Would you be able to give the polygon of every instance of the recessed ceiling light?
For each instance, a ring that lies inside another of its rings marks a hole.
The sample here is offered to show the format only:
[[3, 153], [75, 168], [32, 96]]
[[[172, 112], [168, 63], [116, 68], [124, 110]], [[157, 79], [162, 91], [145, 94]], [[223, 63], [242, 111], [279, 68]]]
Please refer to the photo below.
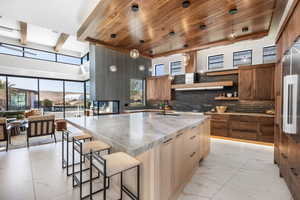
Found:
[[150, 50], [149, 53], [152, 54], [153, 54], [153, 50]]
[[183, 0], [182, 7], [184, 8], [188, 8], [190, 5], [191, 4], [190, 1], [186, 0], [184, 2]]
[[140, 43], [145, 43], [145, 41], [144, 40], [140, 40]]
[[237, 8], [233, 8], [229, 10], [228, 13], [232, 15], [236, 14], [237, 12], [238, 14], [238, 9]]
[[248, 32], [249, 28], [247, 27], [243, 27], [242, 30], [242, 32]]
[[116, 38], [117, 36], [117, 34], [111, 34], [111, 38]]
[[139, 11], [139, 5], [138, 4], [134, 4], [131, 6], [131, 10], [134, 12], [135, 12]]
[[184, 44], [184, 48], [187, 48], [189, 45], [188, 44]]
[[174, 33], [176, 32], [173, 31], [169, 32], [170, 37], [171, 36], [174, 36], [176, 34]]
[[204, 30], [208, 27], [204, 24], [202, 24], [199, 26], [200, 30]]

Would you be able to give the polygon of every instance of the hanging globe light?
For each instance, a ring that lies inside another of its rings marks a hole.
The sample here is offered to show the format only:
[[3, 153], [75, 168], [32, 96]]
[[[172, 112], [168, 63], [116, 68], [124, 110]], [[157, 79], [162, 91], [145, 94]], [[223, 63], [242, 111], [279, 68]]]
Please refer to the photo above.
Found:
[[111, 65], [109, 68], [110, 71], [112, 72], [116, 72], [117, 71], [117, 67], [115, 65]]
[[133, 49], [130, 51], [130, 55], [133, 59], [137, 59], [139, 56], [140, 55], [138, 50], [137, 49]]

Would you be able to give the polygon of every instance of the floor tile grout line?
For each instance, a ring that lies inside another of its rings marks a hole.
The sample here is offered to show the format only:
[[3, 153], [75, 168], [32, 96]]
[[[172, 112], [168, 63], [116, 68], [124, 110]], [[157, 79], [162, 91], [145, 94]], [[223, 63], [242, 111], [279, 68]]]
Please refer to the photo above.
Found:
[[37, 200], [36, 193], [35, 184], [34, 184], [33, 169], [32, 160], [30, 152], [30, 150], [28, 147], [27, 150], [29, 154], [30, 166], [31, 174], [32, 184], [34, 196], [34, 200]]

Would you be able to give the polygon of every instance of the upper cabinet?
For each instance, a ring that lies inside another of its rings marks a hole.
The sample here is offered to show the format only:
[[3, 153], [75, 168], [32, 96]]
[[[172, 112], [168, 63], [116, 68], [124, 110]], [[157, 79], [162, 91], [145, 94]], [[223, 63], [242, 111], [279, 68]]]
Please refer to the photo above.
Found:
[[148, 77], [147, 80], [147, 100], [161, 100], [159, 101], [167, 100], [171, 100], [171, 81], [168, 75], [164, 76], [156, 77]]
[[274, 100], [274, 76], [275, 64], [271, 63], [273, 64], [265, 64], [250, 66], [244, 66], [239, 68], [240, 72], [239, 73], [239, 99], [242, 100]]

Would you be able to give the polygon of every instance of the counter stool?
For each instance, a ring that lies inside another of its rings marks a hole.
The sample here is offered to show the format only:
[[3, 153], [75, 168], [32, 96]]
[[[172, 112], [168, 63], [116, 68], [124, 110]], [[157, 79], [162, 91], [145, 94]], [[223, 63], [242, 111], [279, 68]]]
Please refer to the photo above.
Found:
[[[91, 200], [94, 194], [103, 191], [103, 200], [106, 200], [106, 190], [108, 189], [106, 185], [106, 178], [109, 181], [111, 177], [120, 174], [120, 200], [124, 199], [123, 198], [123, 191], [133, 200], [140, 200], [140, 166], [141, 162], [132, 157], [127, 154], [122, 152], [117, 152], [119, 153], [114, 153], [102, 156], [100, 156], [94, 153], [91, 153], [90, 160], [90, 177], [92, 177], [93, 166], [103, 177], [103, 187], [97, 191], [93, 192], [93, 181], [90, 181], [90, 198]], [[123, 183], [123, 173], [133, 168], [137, 168], [137, 195], [133, 194]]]
[[[71, 143], [73, 138], [73, 137], [77, 140], [81, 140], [85, 142], [87, 140], [92, 141], [92, 135], [83, 132], [75, 133], [71, 133], [71, 132], [67, 130], [63, 130], [62, 133], [62, 167], [63, 169], [66, 168], [67, 177], [68, 176], [72, 175], [72, 173], [69, 173], [69, 167], [72, 167], [72, 162], [70, 165], [69, 158], [69, 143]], [[66, 160], [65, 157], [65, 144], [66, 146]], [[78, 162], [73, 165], [77, 165], [81, 163], [80, 162]]]
[[[79, 186], [80, 188], [80, 198], [83, 199], [87, 197], [87, 196], [83, 197], [82, 194], [82, 186], [83, 184], [88, 182], [92, 182], [92, 180], [97, 179], [100, 177], [100, 173], [98, 173], [98, 176], [93, 178], [91, 175], [88, 180], [82, 181], [83, 171], [86, 171], [90, 169], [90, 167], [83, 169], [83, 159], [88, 158], [90, 157], [91, 153], [97, 153], [100, 157], [100, 153], [103, 152], [107, 151], [107, 154], [109, 154], [111, 149], [111, 146], [99, 140], [95, 141], [91, 141], [85, 142], [74, 137], [72, 139], [73, 148], [72, 151], [72, 176], [73, 180], [72, 181], [73, 187]], [[79, 154], [80, 158], [79, 159], [79, 164], [80, 166], [79, 171], [75, 171], [75, 151]], [[79, 174], [79, 178], [78, 179], [77, 174]]]

